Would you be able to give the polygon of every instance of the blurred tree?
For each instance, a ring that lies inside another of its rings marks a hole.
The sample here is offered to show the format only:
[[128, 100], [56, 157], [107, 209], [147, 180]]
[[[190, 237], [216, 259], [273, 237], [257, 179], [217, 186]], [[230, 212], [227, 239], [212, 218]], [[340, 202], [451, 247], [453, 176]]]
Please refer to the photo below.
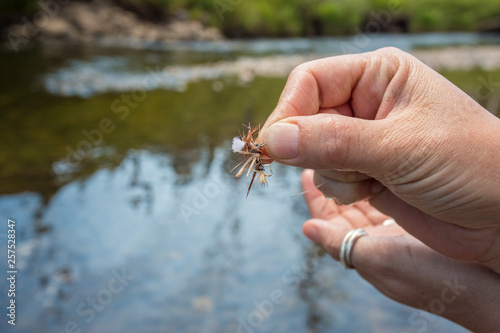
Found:
[[[396, 2], [392, 0], [268, 0], [109, 0], [120, 6], [133, 12], [140, 18], [155, 22], [163, 22], [173, 18], [198, 20], [206, 25], [220, 28], [227, 37], [260, 37], [309, 36], [353, 34], [359, 29], [363, 30], [364, 24], [371, 19], [372, 12], [386, 11], [396, 4], [402, 11], [397, 14], [391, 13], [394, 24], [401, 24], [402, 28], [394, 29], [386, 29], [386, 31], [418, 32], [427, 31], [473, 31], [478, 29], [484, 20], [500, 15], [500, 0], [492, 0], [480, 2], [476, 0], [421, 0], [417, 1], [407, 0], [400, 0]], [[38, 0], [0, 0], [0, 23], [4, 26], [18, 22], [23, 15], [32, 15], [37, 8]]]

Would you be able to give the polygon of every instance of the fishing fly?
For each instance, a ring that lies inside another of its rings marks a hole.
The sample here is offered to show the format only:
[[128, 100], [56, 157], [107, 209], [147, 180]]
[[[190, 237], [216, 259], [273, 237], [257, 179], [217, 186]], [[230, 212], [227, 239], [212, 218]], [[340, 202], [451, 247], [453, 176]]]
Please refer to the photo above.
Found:
[[252, 128], [249, 122], [248, 127], [244, 125], [248, 130], [247, 134], [240, 134], [240, 137], [234, 137], [232, 143], [232, 149], [234, 153], [245, 155], [246, 159], [234, 167], [231, 172], [240, 167], [234, 178], [238, 178], [247, 171], [246, 177], [253, 173], [252, 178], [247, 193], [247, 198], [255, 178], [257, 175], [261, 184], [267, 185], [267, 177], [272, 177], [272, 168], [270, 165], [270, 172], [268, 175], [265, 170], [264, 165], [269, 164], [273, 161], [266, 153], [264, 143], [256, 142], [255, 136], [260, 131], [260, 125], [256, 127]]

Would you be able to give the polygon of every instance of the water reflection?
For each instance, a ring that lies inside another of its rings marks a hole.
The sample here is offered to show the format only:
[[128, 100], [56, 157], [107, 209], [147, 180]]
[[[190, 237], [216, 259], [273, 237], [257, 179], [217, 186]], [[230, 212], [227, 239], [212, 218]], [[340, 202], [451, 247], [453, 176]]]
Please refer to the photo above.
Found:
[[[206, 332], [237, 331], [239, 327], [249, 327], [256, 332], [321, 331], [376, 328], [388, 330], [407, 325], [411, 310], [385, 299], [353, 273], [345, 271], [317, 252], [312, 245], [300, 236], [300, 225], [307, 216], [304, 205], [299, 197], [298, 170], [278, 166], [268, 188], [257, 188], [245, 199], [247, 181], [233, 180], [226, 170], [232, 161], [228, 150], [219, 147], [212, 156], [202, 149], [200, 159], [193, 165], [191, 180], [180, 182], [169, 155], [141, 150], [130, 151], [117, 167], [100, 169], [84, 180], [71, 182], [61, 187], [45, 205], [37, 194], [8, 195], [0, 198], [1, 216], [13, 216], [18, 224], [19, 246], [19, 300], [24, 304], [19, 309], [17, 331], [33, 332], [60, 331], [69, 323], [89, 332], [132, 332], [137, 331], [160, 332]], [[261, 313], [277, 289], [285, 302], [275, 305], [268, 317]], [[442, 328], [452, 326], [439, 320], [433, 327]]]

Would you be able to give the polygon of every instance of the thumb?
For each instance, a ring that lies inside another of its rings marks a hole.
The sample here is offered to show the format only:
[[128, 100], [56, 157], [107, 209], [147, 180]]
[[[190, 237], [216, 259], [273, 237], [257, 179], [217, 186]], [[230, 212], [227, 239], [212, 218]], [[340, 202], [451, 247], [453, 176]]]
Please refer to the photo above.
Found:
[[290, 117], [272, 124], [264, 133], [264, 138], [268, 154], [278, 162], [305, 168], [324, 169], [354, 170], [368, 174], [372, 173], [374, 168], [380, 169], [390, 167], [387, 163], [392, 163], [389, 157], [390, 150], [386, 147], [389, 140], [383, 140], [387, 134], [388, 120], [367, 120], [335, 114], [315, 114], [317, 115]]

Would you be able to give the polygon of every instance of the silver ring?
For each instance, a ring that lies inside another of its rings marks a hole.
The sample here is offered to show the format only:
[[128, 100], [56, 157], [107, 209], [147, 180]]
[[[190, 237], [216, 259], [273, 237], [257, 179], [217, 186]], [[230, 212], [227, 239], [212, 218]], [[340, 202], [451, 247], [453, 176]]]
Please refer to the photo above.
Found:
[[353, 269], [354, 267], [351, 262], [351, 252], [354, 245], [358, 238], [362, 236], [367, 234], [363, 228], [355, 229], [349, 231], [344, 238], [340, 250], [340, 261], [343, 266], [347, 269]]

